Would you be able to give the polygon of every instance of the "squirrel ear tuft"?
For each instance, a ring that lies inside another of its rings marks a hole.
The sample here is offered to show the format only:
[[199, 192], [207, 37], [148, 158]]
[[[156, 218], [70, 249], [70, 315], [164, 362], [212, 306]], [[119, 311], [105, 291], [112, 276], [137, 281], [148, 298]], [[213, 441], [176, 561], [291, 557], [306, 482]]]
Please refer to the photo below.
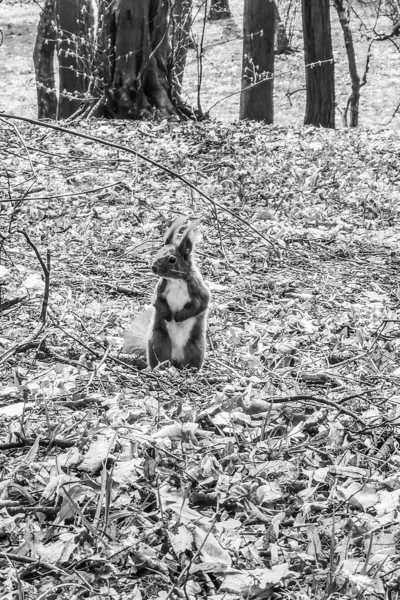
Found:
[[188, 226], [184, 232], [180, 241], [178, 249], [181, 254], [191, 253], [191, 252], [196, 241], [194, 231], [200, 223], [200, 219], [198, 219], [192, 223]]
[[178, 219], [174, 221], [170, 228], [167, 231], [164, 237], [164, 245], [167, 245], [172, 243], [175, 239], [177, 235], [177, 234], [182, 227], [185, 222], [186, 222], [186, 218], [184, 217], [179, 217]]

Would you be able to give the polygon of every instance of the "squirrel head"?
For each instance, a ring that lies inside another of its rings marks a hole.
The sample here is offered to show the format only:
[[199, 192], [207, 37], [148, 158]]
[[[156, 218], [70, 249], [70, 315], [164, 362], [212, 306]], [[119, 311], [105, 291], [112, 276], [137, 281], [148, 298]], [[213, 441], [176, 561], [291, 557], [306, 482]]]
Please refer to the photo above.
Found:
[[152, 267], [152, 272], [162, 278], [171, 279], [187, 279], [193, 271], [194, 262], [193, 251], [195, 243], [194, 229], [199, 225], [199, 220], [197, 220], [187, 227], [179, 241], [176, 238], [186, 219], [182, 217], [175, 221], [166, 233], [164, 239], [164, 245], [156, 254]]

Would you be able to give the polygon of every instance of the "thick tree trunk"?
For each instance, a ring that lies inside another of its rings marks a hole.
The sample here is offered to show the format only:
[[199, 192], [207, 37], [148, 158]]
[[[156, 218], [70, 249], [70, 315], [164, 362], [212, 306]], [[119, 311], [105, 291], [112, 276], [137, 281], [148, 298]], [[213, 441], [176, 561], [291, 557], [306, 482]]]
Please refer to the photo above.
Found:
[[303, 30], [306, 71], [306, 111], [304, 123], [319, 126], [335, 128], [335, 103], [334, 70], [329, 9], [329, 0], [302, 0]]
[[170, 117], [176, 113], [170, 98], [171, 58], [168, 34], [168, 0], [115, 0], [112, 4], [112, 8], [108, 13], [106, 26], [107, 32], [108, 46], [111, 50], [110, 57], [112, 68], [112, 81], [109, 91], [109, 99], [105, 106], [106, 112], [114, 117], [135, 119], [145, 116], [149, 116], [156, 110], [157, 116]]
[[68, 118], [77, 111], [88, 88], [90, 70], [91, 40], [91, 33], [90, 28], [93, 18], [90, 0], [56, 0], [56, 9], [58, 32], [59, 91], [58, 118], [63, 119]]
[[55, 119], [57, 111], [57, 97], [55, 89], [55, 76], [53, 63], [55, 50], [56, 32], [53, 24], [54, 16], [54, 8], [55, 0], [46, 0], [44, 7], [40, 15], [35, 46], [33, 56], [33, 60], [35, 68], [37, 95], [38, 115], [38, 119]]
[[[58, 33], [58, 53], [60, 89], [57, 118], [67, 118], [72, 115], [123, 118], [140, 118], [144, 116], [175, 117], [185, 63], [190, 24], [190, 13], [192, 0], [174, 0], [177, 5], [174, 12], [170, 14], [171, 0], [96, 0], [98, 12], [94, 14], [95, 0], [55, 0], [56, 6], [55, 10]], [[178, 26], [176, 30], [176, 70], [172, 64], [173, 56], [170, 45], [170, 22], [175, 19]], [[39, 39], [36, 54], [38, 64], [46, 58], [49, 72], [52, 65], [45, 56]], [[94, 33], [94, 22], [98, 25]]]
[[211, 0], [211, 4], [209, 14], [209, 20], [217, 20], [226, 19], [231, 17], [231, 12], [229, 6], [229, 0]]
[[273, 78], [263, 81], [267, 76], [271, 77], [274, 70], [274, 24], [275, 8], [273, 0], [245, 0], [244, 5], [242, 83], [242, 90], [240, 105], [240, 119], [248, 119], [273, 123]]
[[355, 50], [349, 20], [343, 4], [343, 0], [334, 0], [334, 4], [338, 14], [343, 33], [348, 60], [349, 68], [349, 72], [352, 84], [352, 92], [347, 105], [345, 115], [345, 124], [347, 127], [347, 111], [350, 106], [350, 127], [357, 127], [359, 120], [359, 110], [360, 88], [361, 87], [360, 78], [358, 74], [355, 54]]
[[172, 43], [172, 82], [174, 95], [179, 95], [181, 91], [185, 65], [186, 65], [187, 52], [190, 42], [190, 37], [192, 0], [173, 0], [172, 9], [171, 35]]

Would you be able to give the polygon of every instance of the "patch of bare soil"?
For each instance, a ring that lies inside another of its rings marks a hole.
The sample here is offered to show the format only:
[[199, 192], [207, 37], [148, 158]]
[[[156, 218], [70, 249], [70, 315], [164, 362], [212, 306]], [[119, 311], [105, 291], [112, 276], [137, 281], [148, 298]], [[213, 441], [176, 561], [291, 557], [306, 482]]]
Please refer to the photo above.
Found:
[[3, 33], [3, 42], [0, 48], [0, 79], [1, 83], [0, 104], [0, 110], [31, 117], [36, 117], [36, 92], [34, 68], [32, 56], [40, 10], [38, 4], [10, 2], [0, 3], [0, 29]]

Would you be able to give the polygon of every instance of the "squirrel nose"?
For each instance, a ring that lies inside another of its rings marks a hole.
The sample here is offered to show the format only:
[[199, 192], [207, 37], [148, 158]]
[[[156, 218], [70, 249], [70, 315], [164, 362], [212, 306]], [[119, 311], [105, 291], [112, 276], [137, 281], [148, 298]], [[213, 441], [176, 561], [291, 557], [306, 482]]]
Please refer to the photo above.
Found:
[[154, 264], [152, 267], [152, 269], [153, 273], [157, 274], [157, 266]]

